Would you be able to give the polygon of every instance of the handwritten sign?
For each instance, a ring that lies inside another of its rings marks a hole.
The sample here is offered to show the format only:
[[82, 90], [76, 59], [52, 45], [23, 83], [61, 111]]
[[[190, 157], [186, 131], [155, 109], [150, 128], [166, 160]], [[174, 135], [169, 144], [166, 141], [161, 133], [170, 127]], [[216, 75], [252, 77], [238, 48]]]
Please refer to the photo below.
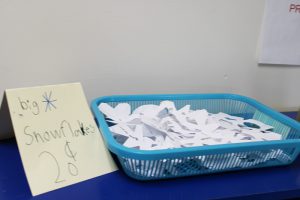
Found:
[[38, 87], [6, 90], [6, 96], [14, 131], [25, 171], [32, 194], [36, 195], [56, 189], [111, 172], [117, 169], [104, 145], [103, 141], [85, 98], [81, 85], [77, 83], [68, 84]]
[[261, 50], [260, 54], [259, 63], [278, 64], [296, 65], [300, 65], [300, 44], [299, 40], [300, 32], [300, 0], [266, 0], [265, 13], [263, 25]]

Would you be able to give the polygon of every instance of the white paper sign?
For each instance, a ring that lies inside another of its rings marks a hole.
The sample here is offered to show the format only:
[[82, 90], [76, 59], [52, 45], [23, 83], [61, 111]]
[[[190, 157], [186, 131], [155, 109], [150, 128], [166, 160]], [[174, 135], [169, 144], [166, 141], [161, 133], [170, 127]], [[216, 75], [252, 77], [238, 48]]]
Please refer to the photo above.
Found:
[[259, 63], [276, 64], [300, 65], [300, 4], [300, 0], [266, 0], [265, 11], [262, 34], [262, 42]]
[[43, 193], [114, 171], [117, 169], [109, 153], [105, 147], [98, 129], [85, 98], [81, 85], [77, 83], [67, 84], [6, 90], [5, 93], [7, 101], [15, 135], [28, 182], [33, 195], [37, 195]]

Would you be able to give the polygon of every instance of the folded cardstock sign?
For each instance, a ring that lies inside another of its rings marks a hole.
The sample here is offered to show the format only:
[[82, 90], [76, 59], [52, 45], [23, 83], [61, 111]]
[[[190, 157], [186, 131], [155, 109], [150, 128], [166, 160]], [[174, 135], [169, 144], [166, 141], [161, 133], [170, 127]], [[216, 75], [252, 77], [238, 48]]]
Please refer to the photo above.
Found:
[[260, 54], [259, 63], [276, 64], [300, 65], [300, 44], [299, 40], [300, 32], [300, 0], [267, 0], [265, 7], [265, 13], [263, 25], [261, 50]]
[[[19, 149], [24, 169], [32, 194], [37, 195], [43, 193], [76, 183], [114, 171], [117, 169], [109, 153], [105, 147], [103, 141], [93, 117], [91, 113], [80, 83], [67, 84], [17, 89], [10, 89], [5, 91], [1, 112], [2, 114], [9, 111], [10, 116], [1, 115], [2, 122], [11, 119], [12, 125]], [[9, 135], [3, 133], [3, 137], [8, 137]], [[2, 130], [10, 131], [8, 126], [8, 128]]]

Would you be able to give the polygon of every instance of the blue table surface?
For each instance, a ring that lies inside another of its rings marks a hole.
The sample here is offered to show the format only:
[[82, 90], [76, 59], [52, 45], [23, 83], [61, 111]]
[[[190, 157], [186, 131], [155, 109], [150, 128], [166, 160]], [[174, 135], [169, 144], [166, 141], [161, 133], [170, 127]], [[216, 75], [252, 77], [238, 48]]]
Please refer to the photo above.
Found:
[[[32, 197], [30, 191], [24, 172], [16, 143], [14, 139], [7, 140], [0, 141], [0, 200], [21, 200], [34, 199], [38, 200], [57, 199], [107, 199], [111, 200], [118, 199], [128, 199], [132, 200], [139, 199], [162, 199], [166, 200], [183, 199], [283, 199], [300, 197], [300, 157], [293, 164], [286, 166], [256, 169], [215, 174], [156, 181], [141, 182], [127, 177], [122, 170], [98, 177], [76, 184], [40, 195]], [[294, 111], [289, 113], [284, 113], [293, 118], [297, 117]]]

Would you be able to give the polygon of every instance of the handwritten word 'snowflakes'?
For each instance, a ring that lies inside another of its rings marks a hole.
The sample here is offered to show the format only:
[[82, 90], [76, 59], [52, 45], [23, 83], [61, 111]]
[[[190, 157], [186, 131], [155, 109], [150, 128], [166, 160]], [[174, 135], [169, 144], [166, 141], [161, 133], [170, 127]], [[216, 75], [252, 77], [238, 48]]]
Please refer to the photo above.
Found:
[[92, 125], [85, 125], [81, 122], [79, 121], [78, 120], [76, 125], [72, 126], [71, 123], [66, 120], [63, 120], [59, 125], [58, 123], [58, 128], [50, 130], [36, 130], [31, 126], [25, 126], [24, 129], [24, 135], [25, 133], [27, 139], [26, 141], [26, 145], [31, 145], [34, 143], [43, 143], [50, 142], [54, 140], [64, 139], [69, 138], [75, 138], [87, 136], [94, 133], [96, 128]]

